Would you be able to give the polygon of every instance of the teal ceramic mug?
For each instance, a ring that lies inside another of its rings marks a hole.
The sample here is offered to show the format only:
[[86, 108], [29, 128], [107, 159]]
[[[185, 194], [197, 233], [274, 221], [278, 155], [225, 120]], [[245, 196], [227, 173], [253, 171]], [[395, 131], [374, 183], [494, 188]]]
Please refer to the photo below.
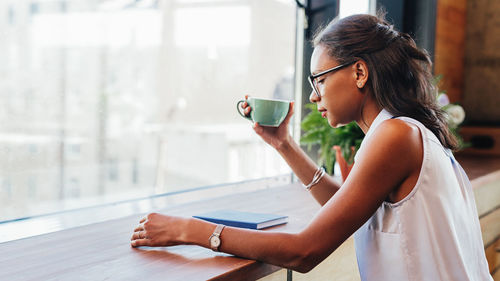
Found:
[[[287, 115], [289, 110], [290, 105], [290, 101], [260, 98], [250, 97], [246, 100], [240, 100], [237, 104], [237, 109], [239, 114], [245, 118], [258, 123], [263, 126], [278, 127], [283, 121]], [[240, 106], [240, 104], [244, 103], [246, 101], [251, 108], [252, 109], [249, 116], [245, 115]]]

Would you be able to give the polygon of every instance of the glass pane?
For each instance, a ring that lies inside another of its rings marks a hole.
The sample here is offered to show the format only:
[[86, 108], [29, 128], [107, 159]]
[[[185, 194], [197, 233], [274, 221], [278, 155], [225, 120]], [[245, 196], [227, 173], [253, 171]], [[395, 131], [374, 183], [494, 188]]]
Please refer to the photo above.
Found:
[[375, 13], [372, 10], [375, 5], [375, 0], [340, 0], [339, 7], [339, 17], [341, 18], [349, 16], [354, 14], [369, 13]]
[[291, 173], [284, 161], [252, 131], [251, 124], [236, 112], [236, 102], [246, 94], [271, 98], [292, 99], [295, 34], [295, 2], [283, 0], [198, 0], [74, 0], [70, 1], [16, 0], [0, 1], [0, 35], [0, 102], [2, 106], [0, 129], [0, 221], [5, 220], [182, 190], [195, 187], [242, 181]]

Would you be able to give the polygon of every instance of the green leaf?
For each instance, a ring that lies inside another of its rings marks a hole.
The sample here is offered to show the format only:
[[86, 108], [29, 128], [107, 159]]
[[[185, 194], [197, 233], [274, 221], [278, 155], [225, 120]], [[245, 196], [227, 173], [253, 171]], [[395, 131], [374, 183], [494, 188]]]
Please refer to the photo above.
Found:
[[353, 122], [342, 127], [336, 128], [332, 128], [329, 124], [327, 119], [322, 117], [315, 104], [306, 104], [305, 107], [310, 110], [301, 123], [301, 127], [304, 132], [301, 138], [300, 143], [304, 145], [308, 145], [308, 150], [310, 150], [313, 144], [319, 144], [319, 155], [318, 164], [324, 166], [329, 175], [333, 173], [333, 168], [336, 160], [335, 157], [335, 151], [331, 148], [335, 145], [339, 145], [343, 155], [349, 163], [352, 163], [354, 155], [350, 147], [354, 146], [357, 151], [365, 135], [355, 122]]
[[322, 132], [319, 130], [311, 130], [303, 135], [300, 140], [300, 143], [303, 144], [317, 144], [321, 143], [322, 136]]

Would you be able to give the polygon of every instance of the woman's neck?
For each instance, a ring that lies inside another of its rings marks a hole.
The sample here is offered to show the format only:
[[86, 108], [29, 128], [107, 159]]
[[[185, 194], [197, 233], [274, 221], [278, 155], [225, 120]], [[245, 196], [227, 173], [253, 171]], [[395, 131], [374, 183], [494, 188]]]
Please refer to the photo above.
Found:
[[359, 118], [360, 119], [355, 121], [361, 129], [365, 134], [367, 133], [371, 125], [382, 109], [374, 102], [370, 98], [370, 100], [366, 102], [362, 109], [362, 113]]

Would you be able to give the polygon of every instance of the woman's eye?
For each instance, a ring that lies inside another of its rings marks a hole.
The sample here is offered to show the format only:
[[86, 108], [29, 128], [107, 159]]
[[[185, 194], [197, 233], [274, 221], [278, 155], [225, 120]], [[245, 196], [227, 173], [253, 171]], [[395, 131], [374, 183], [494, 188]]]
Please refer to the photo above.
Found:
[[322, 79], [317, 81], [318, 84], [322, 84], [323, 83], [325, 79]]

